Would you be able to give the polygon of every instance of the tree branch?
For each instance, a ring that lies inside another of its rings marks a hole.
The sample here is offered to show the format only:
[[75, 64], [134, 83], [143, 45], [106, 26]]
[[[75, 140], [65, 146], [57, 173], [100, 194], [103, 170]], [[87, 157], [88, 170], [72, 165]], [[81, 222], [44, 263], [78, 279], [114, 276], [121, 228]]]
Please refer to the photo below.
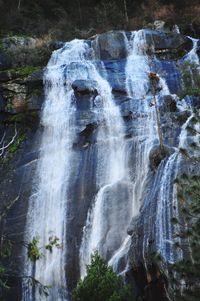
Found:
[[0, 148], [0, 156], [2, 156], [3, 155], [5, 150], [14, 142], [16, 137], [17, 137], [18, 131], [17, 133], [16, 122], [15, 125], [15, 133], [11, 140], [10, 139], [10, 143], [9, 141], [5, 146], [5, 140], [3, 143], [3, 147]]

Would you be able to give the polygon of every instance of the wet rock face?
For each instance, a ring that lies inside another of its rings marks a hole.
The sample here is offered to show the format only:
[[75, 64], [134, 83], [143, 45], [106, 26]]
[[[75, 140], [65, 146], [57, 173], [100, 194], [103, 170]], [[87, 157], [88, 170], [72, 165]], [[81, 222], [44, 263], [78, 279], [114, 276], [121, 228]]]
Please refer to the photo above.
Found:
[[14, 37], [10, 37], [4, 38], [2, 39], [2, 43], [4, 48], [7, 49], [22, 47], [34, 48], [36, 45], [36, 40], [34, 38], [30, 37], [24, 37], [12, 36]]
[[108, 60], [110, 59], [117, 60], [125, 58], [127, 55], [126, 41], [126, 37], [124, 33], [119, 31], [112, 31], [107, 33], [99, 35], [96, 38], [93, 42], [93, 46], [95, 53], [95, 57], [102, 60]]
[[143, 298], [140, 300], [149, 301], [169, 301], [168, 297], [166, 297], [166, 292], [168, 288], [168, 283], [167, 279], [164, 275], [160, 273], [159, 269], [156, 265], [152, 264], [152, 265], [148, 267], [148, 273], [145, 268], [142, 264], [141, 264], [136, 267], [134, 267], [128, 271], [127, 270], [126, 277], [128, 282], [135, 282], [136, 287], [134, 287], [134, 291], [136, 296], [136, 298]]
[[44, 100], [43, 89], [43, 70], [38, 71], [31, 74], [27, 76], [23, 74], [23, 70], [16, 70], [10, 69], [12, 70], [7, 70], [0, 72], [0, 94], [2, 99], [4, 99], [4, 109], [5, 113], [14, 114], [23, 112], [28, 111], [37, 111], [41, 109], [42, 104]]
[[192, 41], [187, 37], [180, 34], [172, 33], [166, 33], [158, 31], [145, 30], [146, 39], [148, 45], [153, 45], [155, 49], [155, 53], [161, 58], [166, 59], [166, 58], [171, 59], [169, 58], [176, 59], [181, 58], [182, 56], [192, 49]]
[[6, 103], [5, 99], [0, 95], [0, 112], [4, 112]]
[[5, 53], [4, 51], [0, 50], [0, 71], [3, 70], [4, 70], [10, 67], [11, 65], [10, 61], [8, 57]]
[[94, 94], [92, 95], [96, 95], [98, 94], [97, 89], [97, 83], [96, 81], [82, 80], [76, 80], [72, 83], [72, 87], [75, 92], [75, 95], [80, 96], [89, 95]]
[[175, 96], [171, 95], [164, 95], [159, 104], [159, 108], [163, 113], [170, 112], [176, 112], [177, 110], [176, 100]]
[[155, 145], [152, 149], [149, 154], [149, 158], [150, 166], [151, 170], [155, 171], [160, 164], [162, 160], [163, 160], [169, 156], [174, 152], [174, 149], [169, 147], [165, 145], [164, 148], [164, 150], [161, 149], [160, 145]]
[[[71, 181], [69, 196], [69, 210], [66, 218], [68, 222], [66, 233], [68, 246], [66, 268], [68, 275], [68, 285], [70, 289], [74, 287], [79, 276], [79, 249], [82, 237], [82, 230], [85, 224], [88, 210], [98, 190], [95, 171], [97, 166], [98, 147], [96, 143], [97, 128], [102, 125], [103, 119], [97, 120], [93, 109], [101, 109], [102, 101], [95, 81], [81, 80], [77, 79], [72, 84], [76, 106], [76, 140], [73, 146], [76, 155], [76, 159], [72, 166], [73, 174]], [[131, 276], [137, 284], [138, 296], [143, 296], [145, 301], [166, 301], [163, 292], [163, 286], [167, 285], [163, 276], [150, 271], [149, 279], [146, 278], [146, 274], [139, 262], [143, 257], [148, 255], [156, 249], [153, 234], [155, 230], [156, 208], [159, 198], [158, 188], [166, 160], [174, 151], [173, 147], [178, 145], [178, 137], [180, 133], [180, 128], [187, 119], [190, 113], [184, 109], [180, 110], [183, 104], [178, 105], [177, 99], [170, 94], [159, 98], [159, 106], [161, 117], [161, 122], [166, 152], [165, 157], [161, 154], [157, 139], [149, 155], [149, 162], [150, 168], [148, 176], [148, 182], [145, 187], [144, 196], [146, 196], [151, 189], [153, 197], [141, 201], [140, 214], [134, 218], [129, 227], [130, 215], [121, 210], [120, 215], [111, 216], [117, 225], [119, 219], [127, 226], [132, 241], [129, 253], [129, 258], [132, 266], [137, 267], [131, 270]], [[125, 71], [128, 52], [127, 43], [130, 38], [131, 34], [118, 31], [101, 34], [92, 41], [93, 48], [97, 59], [96, 64], [100, 71], [102, 77], [106, 77], [111, 87], [114, 101], [120, 108], [125, 127], [126, 146], [129, 152], [127, 161], [129, 162], [132, 178], [137, 173], [135, 160], [136, 142], [141, 146], [143, 142], [143, 130], [138, 135], [138, 125], [143, 125], [149, 116], [143, 111], [144, 99], [135, 99], [129, 96], [126, 89], [126, 80]], [[17, 240], [21, 240], [23, 237], [29, 198], [31, 194], [33, 179], [38, 157], [42, 128], [35, 122], [29, 129], [26, 139], [20, 146], [17, 152], [12, 158], [9, 165], [2, 165], [0, 176], [0, 213], [6, 205], [11, 204], [3, 222], [3, 228], [6, 233], [13, 236]], [[43, 89], [43, 69], [21, 78], [17, 73], [12, 74], [7, 70], [0, 74], [0, 132], [3, 136], [5, 125], [9, 127], [11, 117], [26, 113], [28, 118], [22, 124], [26, 127], [33, 111], [40, 112], [44, 100]], [[174, 53], [180, 58], [179, 49], [183, 50], [184, 53], [191, 49], [191, 41], [182, 35], [161, 33], [157, 31], [145, 30], [148, 45], [154, 44], [156, 53], [163, 53], [163, 58], [156, 63], [169, 87], [170, 93], [176, 93], [180, 86], [180, 77], [176, 65], [176, 61], [172, 59]], [[132, 188], [124, 180], [107, 192], [106, 200], [110, 205], [108, 212], [105, 212], [105, 232], [110, 226], [111, 221], [108, 217], [112, 215], [112, 206], [122, 207], [122, 199], [127, 202], [131, 200]], [[116, 231], [110, 231], [107, 235], [106, 242], [110, 247], [106, 256], [117, 247], [112, 242], [115, 236], [120, 236], [121, 241], [127, 235], [120, 229]], [[13, 270], [20, 272], [20, 250], [16, 250], [16, 256], [12, 260]], [[6, 69], [9, 64], [0, 55], [0, 69]], [[148, 232], [149, 238], [144, 255], [142, 251], [144, 238]], [[6, 299], [19, 301], [14, 292]], [[192, 107], [197, 107], [200, 99], [193, 99]], [[163, 59], [167, 52], [170, 59]], [[11, 138], [14, 133], [12, 127]]]

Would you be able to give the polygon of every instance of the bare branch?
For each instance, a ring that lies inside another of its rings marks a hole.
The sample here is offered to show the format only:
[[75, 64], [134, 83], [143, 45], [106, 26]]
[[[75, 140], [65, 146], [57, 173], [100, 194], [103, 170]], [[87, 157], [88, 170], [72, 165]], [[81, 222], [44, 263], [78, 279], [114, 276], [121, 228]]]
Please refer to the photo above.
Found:
[[5, 131], [2, 138], [0, 142], [0, 144], [1, 146], [4, 141], [6, 135], [6, 131]]
[[15, 133], [11, 140], [5, 145], [4, 143], [6, 142], [3, 143], [3, 147], [0, 148], [0, 153], [1, 151], [0, 156], [2, 156], [5, 150], [14, 142], [16, 137], [17, 137], [18, 131], [17, 133], [16, 122], [15, 125]]

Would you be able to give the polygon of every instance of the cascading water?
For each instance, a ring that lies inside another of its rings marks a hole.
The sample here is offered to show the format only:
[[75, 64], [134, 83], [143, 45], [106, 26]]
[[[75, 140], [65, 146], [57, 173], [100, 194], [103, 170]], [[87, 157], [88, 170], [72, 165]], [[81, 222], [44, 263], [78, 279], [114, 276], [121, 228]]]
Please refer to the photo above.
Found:
[[[81, 247], [80, 252], [80, 257], [81, 275], [85, 276], [85, 265], [89, 262], [91, 253], [96, 249], [106, 258], [116, 271], [121, 271], [120, 263], [127, 254], [130, 244], [130, 238], [126, 236], [126, 230], [128, 222], [134, 216], [138, 214], [144, 194], [144, 189], [145, 183], [149, 169], [148, 163], [149, 159], [149, 153], [153, 145], [158, 140], [155, 117], [155, 110], [150, 105], [151, 97], [147, 97], [149, 86], [149, 76], [150, 68], [148, 58], [146, 54], [147, 46], [144, 31], [132, 32], [130, 55], [127, 60], [126, 69], [126, 85], [128, 93], [135, 103], [136, 109], [141, 118], [137, 122], [137, 126], [133, 140], [127, 141], [123, 141], [124, 147], [119, 148], [119, 142], [116, 140], [120, 155], [123, 160], [123, 170], [126, 170], [126, 180], [130, 188], [131, 193], [128, 194], [129, 201], [121, 200], [124, 208], [121, 211], [125, 211], [128, 218], [125, 226], [123, 238], [120, 243], [119, 229], [118, 236], [114, 236], [110, 241], [107, 239], [108, 231], [106, 220], [108, 218], [114, 234], [116, 232], [115, 227], [120, 229], [120, 221], [116, 225], [116, 220], [112, 217], [118, 216], [119, 208], [114, 204], [106, 202], [107, 195], [114, 185], [122, 179], [122, 166], [119, 160], [114, 160], [111, 166], [106, 168], [108, 174], [112, 174], [114, 166], [119, 169], [120, 173], [118, 178], [112, 178], [112, 181], [107, 180], [98, 192], [93, 205], [88, 214]], [[165, 83], [162, 79], [161, 84], [162, 88], [160, 94], [169, 93]], [[135, 164], [132, 171], [128, 168], [130, 157]], [[110, 148], [115, 149], [115, 145], [113, 143]], [[117, 158], [116, 154], [112, 153], [113, 158]], [[120, 119], [120, 115], [118, 115], [118, 123]], [[112, 194], [112, 200], [116, 196]], [[114, 244], [115, 248], [111, 248]], [[114, 130], [111, 126], [112, 132]]]
[[[149, 74], [151, 70], [147, 53], [147, 46], [145, 34], [143, 30], [137, 32], [133, 32], [130, 42], [131, 43], [130, 54], [128, 57], [126, 67], [126, 85], [128, 93], [135, 103], [137, 103], [136, 110], [143, 117], [138, 119], [137, 120], [137, 126], [135, 131], [133, 141], [128, 142], [128, 152], [130, 152], [129, 156], [131, 156], [134, 163], [132, 170], [129, 177], [132, 183], [132, 198], [131, 207], [132, 217], [136, 216], [139, 212], [143, 200], [145, 196], [145, 184], [148, 179], [149, 165], [149, 154], [154, 144], [158, 143], [158, 137], [155, 110], [155, 108], [151, 106], [152, 96], [148, 97], [149, 85]], [[109, 262], [109, 264], [113, 266], [115, 270], [118, 270], [120, 260], [127, 254], [130, 244], [130, 237], [127, 237], [122, 245], [115, 253]], [[170, 94], [168, 88], [164, 80], [160, 77], [161, 90], [158, 95]], [[134, 157], [131, 153], [134, 152]]]
[[173, 182], [176, 177], [177, 178], [179, 165], [182, 161], [182, 157], [178, 150], [181, 148], [185, 148], [187, 141], [187, 131], [186, 129], [192, 117], [192, 114], [183, 126], [180, 134], [179, 141], [179, 145], [175, 152], [168, 158], [163, 171], [158, 195], [158, 199], [156, 217], [156, 247], [157, 251], [162, 257], [167, 262], [173, 263], [177, 260], [181, 260], [182, 256], [182, 252], [176, 252], [174, 246], [175, 240], [174, 233], [179, 233], [178, 225], [173, 225], [171, 221], [173, 217], [179, 218], [179, 208], [176, 191], [176, 186]]
[[[46, 99], [42, 114], [41, 123], [44, 128], [42, 138], [40, 152], [35, 178], [35, 186], [30, 201], [27, 226], [26, 240], [29, 241], [34, 237], [39, 237], [39, 245], [43, 247], [42, 251], [43, 255], [35, 264], [34, 269], [30, 264], [26, 266], [26, 274], [31, 274], [42, 283], [46, 285], [52, 285], [48, 299], [53, 301], [55, 300], [62, 301], [67, 299], [65, 268], [66, 234], [66, 224], [65, 219], [67, 208], [67, 193], [70, 174], [70, 162], [72, 159], [72, 147], [75, 136], [74, 120], [74, 116], [76, 108], [73, 99], [73, 95], [70, 83], [76, 75], [76, 73], [71, 66], [74, 62], [79, 62], [87, 52], [84, 43], [75, 40], [65, 45], [64, 48], [53, 53], [46, 70], [44, 79]], [[24, 293], [23, 300], [31, 301], [32, 300], [44, 300], [37, 290], [33, 290], [29, 287]], [[51, 236], [55, 236], [59, 238], [60, 248], [55, 248], [52, 253], [48, 252], [44, 247]], [[72, 71], [68, 72], [71, 67]]]
[[[97, 157], [97, 186], [99, 189], [92, 206], [88, 213], [86, 224], [83, 231], [82, 243], [80, 249], [80, 269], [82, 278], [86, 273], [86, 266], [90, 261], [91, 254], [96, 250], [105, 258], [109, 258], [110, 254], [119, 246], [123, 238], [124, 230], [120, 235], [120, 231], [117, 232], [119, 219], [121, 212], [120, 207], [114, 209], [115, 203], [114, 199], [121, 187], [123, 190], [123, 184], [126, 180], [124, 149], [125, 151], [124, 134], [124, 127], [119, 108], [116, 106], [112, 97], [111, 88], [106, 80], [102, 79], [98, 74], [99, 83], [104, 90], [104, 92], [101, 96], [103, 97], [103, 107], [101, 110], [100, 114], [103, 114], [104, 124], [100, 128], [97, 135], [98, 152]], [[126, 212], [124, 218], [128, 218], [129, 214], [130, 213]], [[124, 201], [121, 198], [121, 203]]]
[[[158, 198], [159, 201], [157, 206], [156, 221], [156, 240], [157, 250], [162, 256], [166, 261], [173, 263], [178, 260], [181, 260], [183, 255], [181, 251], [177, 253], [175, 250], [174, 245], [175, 242], [174, 233], [179, 233], [178, 225], [172, 225], [172, 217], [179, 219], [179, 208], [176, 191], [176, 185], [172, 183], [178, 175], [178, 171], [182, 162], [182, 156], [179, 151], [179, 149], [185, 149], [189, 150], [188, 139], [188, 133], [187, 128], [193, 116], [192, 114], [184, 124], [183, 124], [179, 138], [179, 143], [178, 147], [174, 153], [169, 157], [162, 173], [162, 176]], [[193, 48], [184, 58], [185, 61], [189, 61], [191, 63], [195, 63], [199, 67], [199, 59], [197, 53], [197, 46], [198, 40], [192, 38], [193, 44]], [[190, 107], [187, 108], [190, 110]]]
[[192, 62], [190, 63], [194, 63], [198, 65], [199, 65], [200, 61], [199, 63], [199, 57], [197, 53], [198, 48], [198, 44], [199, 40], [197, 39], [196, 39], [189, 37], [192, 41], [193, 42], [193, 46], [189, 53], [185, 55], [183, 59]]
[[[36, 173], [36, 184], [34, 192], [30, 200], [27, 229], [27, 240], [36, 236], [40, 238], [40, 245], [44, 246], [48, 241], [49, 236], [54, 235], [60, 239], [61, 249], [53, 250], [52, 255], [44, 250], [44, 257], [37, 261], [34, 270], [34, 277], [43, 283], [52, 286], [48, 300], [67, 300], [66, 281], [64, 268], [65, 264], [66, 238], [66, 225], [65, 218], [67, 210], [67, 197], [70, 175], [70, 163], [73, 159], [73, 145], [76, 135], [74, 118], [76, 109], [71, 84], [76, 79], [86, 80], [90, 79], [96, 83], [96, 87], [98, 94], [96, 102], [102, 103], [102, 108], [94, 108], [94, 112], [98, 117], [99, 122], [103, 124], [98, 131], [98, 136], [97, 141], [98, 145], [97, 160], [99, 163], [97, 169], [97, 180], [99, 187], [99, 192], [97, 196], [98, 203], [101, 212], [103, 209], [103, 193], [108, 187], [124, 177], [125, 173], [123, 164], [124, 160], [123, 155], [123, 124], [120, 118], [119, 109], [114, 104], [111, 94], [111, 89], [108, 83], [99, 74], [95, 66], [88, 58], [91, 57], [91, 50], [88, 44], [84, 41], [75, 40], [66, 44], [62, 49], [54, 52], [50, 61], [45, 75], [46, 95], [46, 99], [42, 117], [42, 123], [44, 130], [41, 146], [40, 157]], [[99, 242], [101, 238], [102, 215], [98, 215], [98, 227], [93, 229], [92, 236], [92, 240]], [[33, 293], [29, 288], [24, 294], [24, 300], [42, 300], [37, 290]], [[25, 270], [30, 273], [32, 269], [29, 264]], [[93, 246], [94, 241], [87, 246]]]

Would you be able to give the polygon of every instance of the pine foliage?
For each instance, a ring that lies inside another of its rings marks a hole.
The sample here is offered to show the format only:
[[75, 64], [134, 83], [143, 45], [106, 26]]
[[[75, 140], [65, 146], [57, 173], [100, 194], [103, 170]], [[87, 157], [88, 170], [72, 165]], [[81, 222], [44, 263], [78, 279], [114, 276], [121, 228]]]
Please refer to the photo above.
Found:
[[79, 281], [76, 288], [72, 291], [72, 300], [75, 301], [118, 301], [133, 301], [133, 297], [131, 297], [131, 292], [129, 286], [124, 284], [122, 278], [115, 273], [112, 268], [107, 265], [103, 258], [102, 259], [96, 251], [91, 257], [91, 263], [87, 267], [87, 275], [84, 279]]

